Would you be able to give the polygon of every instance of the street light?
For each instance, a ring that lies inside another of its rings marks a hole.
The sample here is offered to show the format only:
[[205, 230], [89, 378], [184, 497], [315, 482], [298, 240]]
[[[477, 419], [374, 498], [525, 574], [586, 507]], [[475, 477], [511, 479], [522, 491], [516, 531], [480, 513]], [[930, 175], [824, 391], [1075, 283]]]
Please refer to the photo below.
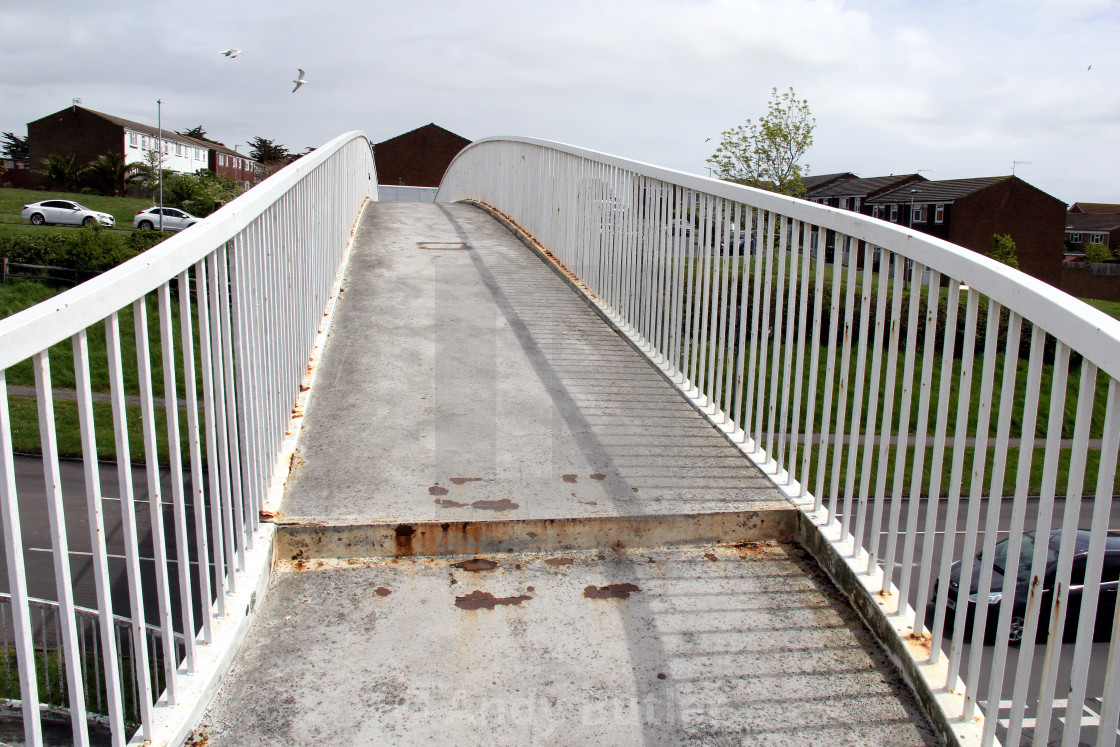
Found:
[[911, 198], [910, 207], [909, 222], [909, 226], [912, 230], [914, 219], [914, 205], [915, 195], [918, 189], [910, 189]]
[[158, 176], [159, 198], [159, 230], [163, 232], [163, 200], [162, 177], [163, 148], [162, 137], [162, 127], [161, 112], [162, 100], [157, 98], [158, 149]]

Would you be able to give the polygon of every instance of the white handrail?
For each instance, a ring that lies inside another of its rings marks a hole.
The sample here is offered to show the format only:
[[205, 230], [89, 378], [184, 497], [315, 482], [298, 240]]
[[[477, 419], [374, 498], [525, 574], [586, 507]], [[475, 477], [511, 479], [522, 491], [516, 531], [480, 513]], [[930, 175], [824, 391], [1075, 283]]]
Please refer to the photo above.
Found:
[[[252, 599], [268, 576], [272, 526], [260, 524], [261, 507], [276, 484], [312, 349], [325, 333], [324, 311], [337, 291], [341, 266], [366, 203], [376, 197], [376, 172], [368, 137], [352, 131], [294, 162], [204, 220], [112, 270], [0, 322], [0, 514], [26, 743], [42, 744], [32, 618], [33, 595], [58, 601], [60, 676], [65, 678], [74, 743], [90, 743], [84, 709], [94, 707], [112, 730], [113, 744], [181, 742], [249, 626]], [[45, 486], [17, 480], [12, 425], [23, 406], [7, 387], [11, 376], [25, 376], [23, 362], [32, 361], [54, 566], [54, 579], [26, 575], [19, 493], [40, 492]], [[55, 411], [70, 406], [56, 402], [52, 370], [73, 365], [85, 489], [73, 492], [61, 479]], [[96, 634], [77, 622], [90, 616], [75, 604], [70, 582], [68, 542], [91, 545], [88, 573], [96, 585]], [[115, 478], [98, 460], [98, 444], [109, 441], [115, 456], [120, 519], [103, 511], [101, 483]], [[86, 692], [86, 645], [96, 645], [105, 695]], [[118, 651], [114, 611], [129, 609], [130, 651]], [[127, 583], [112, 583], [109, 554], [123, 555]], [[93, 402], [93, 388], [108, 382], [112, 411]], [[136, 736], [126, 733], [126, 708], [141, 724]], [[77, 518], [88, 523], [88, 538], [66, 527]], [[51, 347], [70, 339], [73, 360]], [[151, 537], [151, 559], [141, 557], [141, 538]], [[133, 467], [133, 458], [146, 464], [143, 475]], [[128, 395], [139, 393], [139, 413]], [[147, 509], [136, 497], [147, 491]], [[104, 353], [90, 343], [104, 339]]]
[[[846, 590], [902, 666], [947, 740], [958, 744], [1020, 743], [1028, 708], [1034, 709], [1036, 740], [1078, 744], [1087, 707], [1100, 714], [1099, 744], [1114, 744], [1120, 708], [1120, 609], [1096, 607], [1102, 576], [1120, 443], [1120, 322], [1044, 283], [968, 249], [868, 216], [549, 141], [507, 136], [476, 141], [458, 154], [444, 176], [437, 202], [469, 201], [488, 208], [541, 249], [636, 346], [804, 512], [811, 549]], [[1030, 582], [997, 592], [996, 542], [1005, 541], [1007, 567], [1020, 569]], [[1104, 678], [1089, 671], [1096, 632], [1112, 641]], [[1073, 666], [1062, 667], [1062, 642], [1074, 641]], [[1069, 589], [1074, 574], [1083, 600], [1075, 605]], [[1082, 504], [1092, 504], [1092, 522], [1082, 524]], [[1015, 683], [1004, 688], [1004, 673], [1014, 664]], [[1064, 531], [1049, 552], [1050, 528]]]

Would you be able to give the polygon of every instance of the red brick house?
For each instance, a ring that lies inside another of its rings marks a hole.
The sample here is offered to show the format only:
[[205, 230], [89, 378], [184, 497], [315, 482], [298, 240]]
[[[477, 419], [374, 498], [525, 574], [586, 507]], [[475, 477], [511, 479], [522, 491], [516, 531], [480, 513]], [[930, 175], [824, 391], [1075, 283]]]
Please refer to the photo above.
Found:
[[455, 155], [472, 141], [431, 123], [424, 126], [374, 145], [373, 147], [379, 183], [385, 185], [397, 185], [431, 187], [438, 187], [444, 173]]
[[877, 207], [883, 219], [913, 228], [984, 254], [991, 251], [993, 234], [1009, 234], [1015, 242], [1020, 270], [1054, 285], [1059, 285], [1067, 214], [1066, 204], [1015, 176], [914, 182], [865, 201], [873, 208]]
[[1087, 244], [1103, 244], [1120, 257], [1120, 212], [1114, 214], [1100, 213], [1077, 213], [1069, 212], [1066, 217], [1065, 240], [1067, 252], [1083, 253]]

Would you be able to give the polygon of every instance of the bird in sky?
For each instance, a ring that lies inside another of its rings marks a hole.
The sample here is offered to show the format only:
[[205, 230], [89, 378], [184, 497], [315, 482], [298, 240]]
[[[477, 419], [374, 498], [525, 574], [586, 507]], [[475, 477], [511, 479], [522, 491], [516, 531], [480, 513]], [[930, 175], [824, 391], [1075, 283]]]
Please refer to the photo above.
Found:
[[221, 54], [231, 59], [235, 58], [241, 54], [242, 50], [235, 48], [231, 48], [218, 52]]
[[305, 77], [305, 73], [303, 69], [298, 69], [298, 74], [297, 78], [291, 81], [296, 84], [292, 91], [293, 93], [299, 89], [302, 86], [307, 83]]

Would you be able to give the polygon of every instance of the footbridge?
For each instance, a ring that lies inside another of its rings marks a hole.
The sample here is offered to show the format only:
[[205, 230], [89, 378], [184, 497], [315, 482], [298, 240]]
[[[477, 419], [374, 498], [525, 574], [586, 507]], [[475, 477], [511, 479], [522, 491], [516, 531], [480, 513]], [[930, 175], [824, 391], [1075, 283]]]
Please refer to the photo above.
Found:
[[0, 605], [6, 675], [5, 742], [97, 744], [417, 743], [516, 744], [1114, 744], [1120, 704], [1116, 561], [1109, 541], [1120, 429], [1120, 326], [1084, 304], [984, 256], [876, 219], [556, 143], [520, 138], [491, 138], [469, 145], [450, 166], [434, 203], [379, 203], [369, 140], [349, 132], [301, 159], [196, 226], [116, 269], [0, 322], [0, 505], [6, 586]]

